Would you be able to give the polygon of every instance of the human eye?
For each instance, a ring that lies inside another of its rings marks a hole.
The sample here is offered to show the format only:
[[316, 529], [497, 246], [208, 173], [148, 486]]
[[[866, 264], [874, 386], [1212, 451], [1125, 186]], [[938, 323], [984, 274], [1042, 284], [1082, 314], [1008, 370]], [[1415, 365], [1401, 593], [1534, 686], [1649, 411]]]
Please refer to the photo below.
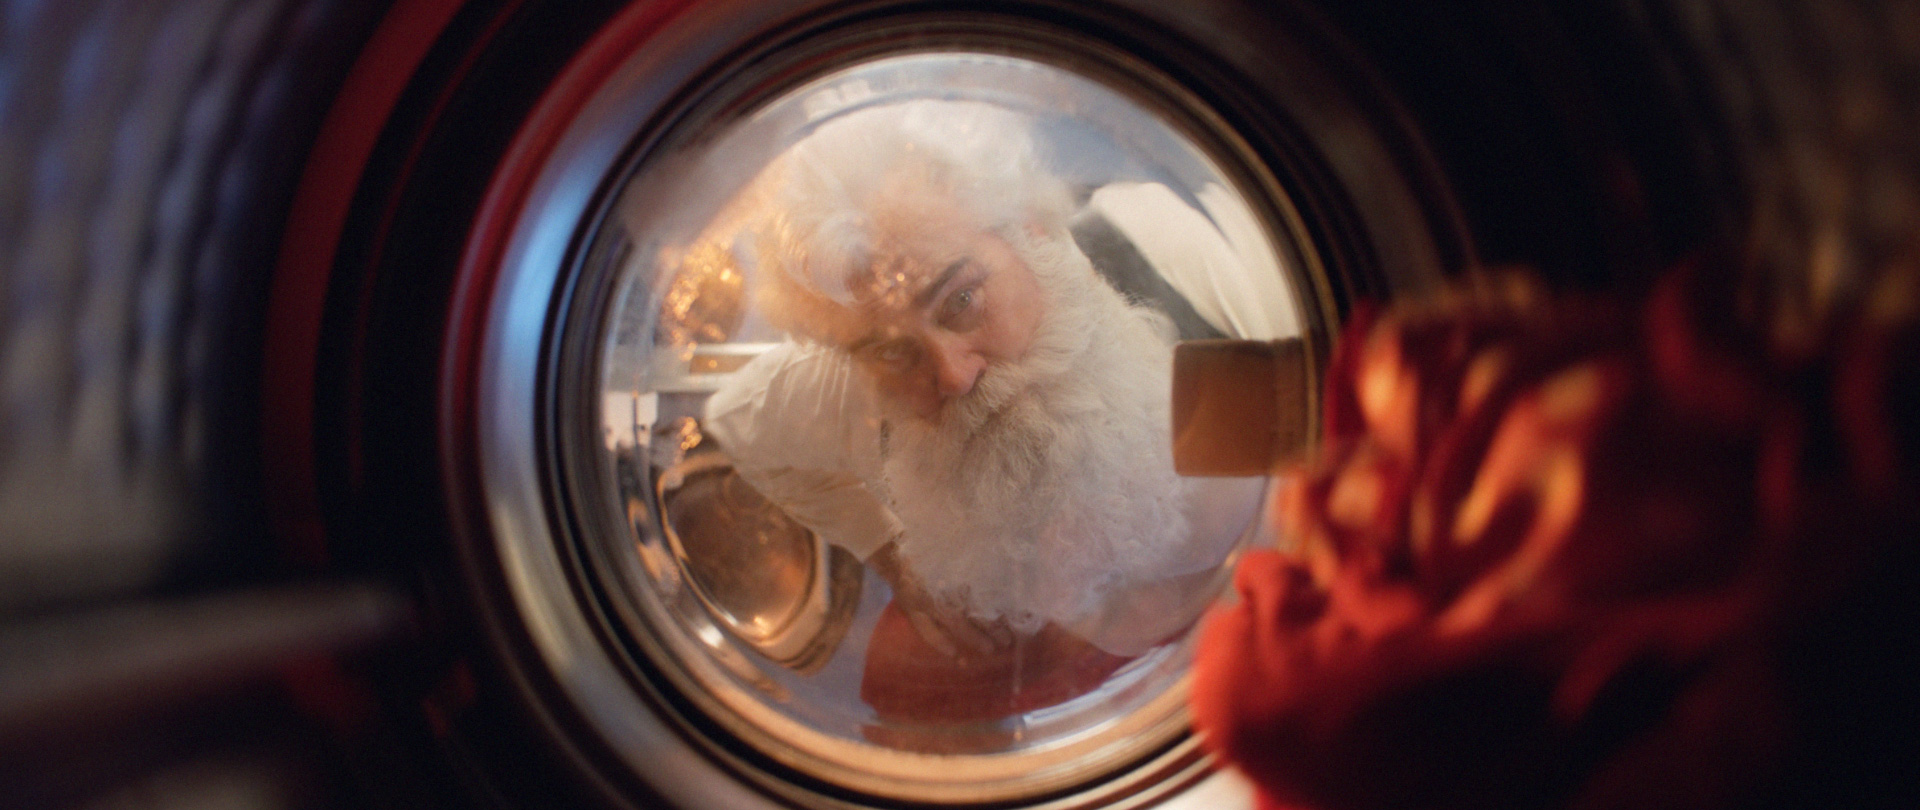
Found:
[[978, 322], [982, 304], [980, 287], [977, 283], [957, 288], [942, 299], [937, 317], [938, 322], [947, 329], [958, 331], [970, 328]]
[[868, 361], [888, 368], [899, 369], [911, 365], [915, 358], [915, 349], [909, 341], [896, 339], [876, 343], [865, 349], [862, 354]]

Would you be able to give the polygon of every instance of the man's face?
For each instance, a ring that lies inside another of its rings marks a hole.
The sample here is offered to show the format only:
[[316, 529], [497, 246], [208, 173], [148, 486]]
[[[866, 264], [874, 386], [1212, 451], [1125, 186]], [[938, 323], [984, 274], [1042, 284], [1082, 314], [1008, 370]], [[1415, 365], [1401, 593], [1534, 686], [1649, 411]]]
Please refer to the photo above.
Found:
[[974, 224], [951, 204], [914, 194], [912, 199], [875, 214], [876, 237], [870, 284], [855, 297], [861, 327], [843, 348], [876, 379], [878, 390], [894, 405], [921, 418], [938, 422], [946, 404], [969, 393], [990, 365], [1020, 361], [1034, 341], [1044, 310], [1040, 286], [1029, 268], [1003, 238]]

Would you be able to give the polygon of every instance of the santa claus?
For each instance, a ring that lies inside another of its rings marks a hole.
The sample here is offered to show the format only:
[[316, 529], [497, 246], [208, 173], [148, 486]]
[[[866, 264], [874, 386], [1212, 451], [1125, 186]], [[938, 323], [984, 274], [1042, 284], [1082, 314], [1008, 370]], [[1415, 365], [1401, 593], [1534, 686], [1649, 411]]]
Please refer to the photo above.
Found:
[[[754, 184], [753, 257], [762, 312], [794, 338], [744, 367], [707, 404], [704, 424], [749, 482], [822, 537], [859, 554], [893, 586], [895, 603], [929, 644], [947, 653], [990, 652], [1034, 637], [1050, 625], [1115, 657], [1134, 656], [1184, 631], [1210, 599], [1239, 532], [1215, 527], [1233, 510], [1206, 509], [1206, 495], [1174, 474], [1169, 440], [1172, 327], [1166, 317], [1116, 292], [1077, 245], [1068, 227], [1076, 205], [1067, 185], [1043, 167], [1026, 117], [982, 102], [916, 101], [861, 110], [828, 122], [785, 152]], [[1211, 495], [1248, 503], [1246, 486]]]

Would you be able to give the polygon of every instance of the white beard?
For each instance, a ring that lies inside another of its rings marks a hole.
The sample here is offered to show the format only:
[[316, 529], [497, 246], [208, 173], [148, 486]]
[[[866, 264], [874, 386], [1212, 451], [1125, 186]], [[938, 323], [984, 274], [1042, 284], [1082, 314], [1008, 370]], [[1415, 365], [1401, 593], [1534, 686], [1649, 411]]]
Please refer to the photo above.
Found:
[[898, 550], [933, 593], [982, 620], [1005, 620], [1017, 632], [1034, 633], [1050, 620], [1065, 625], [1099, 612], [1111, 591], [1164, 576], [1189, 539], [1181, 486], [1173, 469], [1170, 438], [1171, 329], [1163, 317], [1130, 305], [1095, 273], [1069, 239], [1063, 245], [1031, 247], [1023, 251], [1048, 300], [1034, 343], [1021, 361], [988, 368], [967, 395], [946, 405], [938, 421], [893, 417], [883, 473], [888, 500], [906, 529]]

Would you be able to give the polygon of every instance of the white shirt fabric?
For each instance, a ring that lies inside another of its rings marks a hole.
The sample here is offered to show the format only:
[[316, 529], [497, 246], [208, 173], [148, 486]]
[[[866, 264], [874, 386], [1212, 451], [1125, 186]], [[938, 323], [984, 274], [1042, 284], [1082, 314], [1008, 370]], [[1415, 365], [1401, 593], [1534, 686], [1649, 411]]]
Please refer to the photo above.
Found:
[[731, 456], [736, 470], [761, 493], [828, 542], [843, 547], [865, 560], [902, 530], [900, 522], [869, 486], [881, 476], [881, 420], [871, 385], [843, 353], [818, 346], [787, 342], [769, 350], [738, 370], [705, 404], [704, 430]]
[[1197, 211], [1166, 186], [1156, 183], [1113, 183], [1094, 191], [1087, 205], [1123, 232], [1141, 255], [1211, 326], [1236, 339], [1273, 340], [1299, 335], [1300, 329], [1283, 273], [1268, 239], [1238, 196], [1217, 185], [1209, 184], [1196, 195], [1208, 213]]
[[[865, 559], [905, 529], [876, 493], [882, 466], [882, 421], [871, 385], [840, 351], [788, 341], [743, 366], [706, 404], [705, 429], [733, 459], [736, 470], [760, 492], [829, 542], [843, 547]], [[1181, 479], [1192, 541], [1153, 580], [1134, 583], [1096, 614], [1068, 621], [1065, 628], [1114, 655], [1138, 655], [1185, 629], [1210, 601], [1226, 574], [1224, 564], [1260, 509], [1265, 478]]]
[[[824, 347], [786, 341], [738, 370], [706, 403], [704, 429], [733, 458], [735, 469], [764, 495], [823, 538], [865, 559], [905, 530], [881, 497], [884, 423], [872, 384], [843, 353]], [[1159, 184], [1121, 183], [1099, 189], [1089, 203], [1132, 241], [1141, 254], [1211, 325], [1236, 338], [1277, 339], [1300, 331], [1283, 278], [1267, 243], [1245, 244], [1260, 237], [1249, 213], [1221, 189], [1212, 186], [1202, 198], [1214, 216], [1223, 216], [1239, 239], [1229, 239], [1204, 215]], [[1135, 583], [1098, 614], [1069, 621], [1067, 630], [1118, 655], [1137, 655], [1186, 628], [1211, 599], [1226, 572], [1225, 564], [1263, 504], [1264, 478], [1180, 479], [1192, 541], [1154, 580]]]

